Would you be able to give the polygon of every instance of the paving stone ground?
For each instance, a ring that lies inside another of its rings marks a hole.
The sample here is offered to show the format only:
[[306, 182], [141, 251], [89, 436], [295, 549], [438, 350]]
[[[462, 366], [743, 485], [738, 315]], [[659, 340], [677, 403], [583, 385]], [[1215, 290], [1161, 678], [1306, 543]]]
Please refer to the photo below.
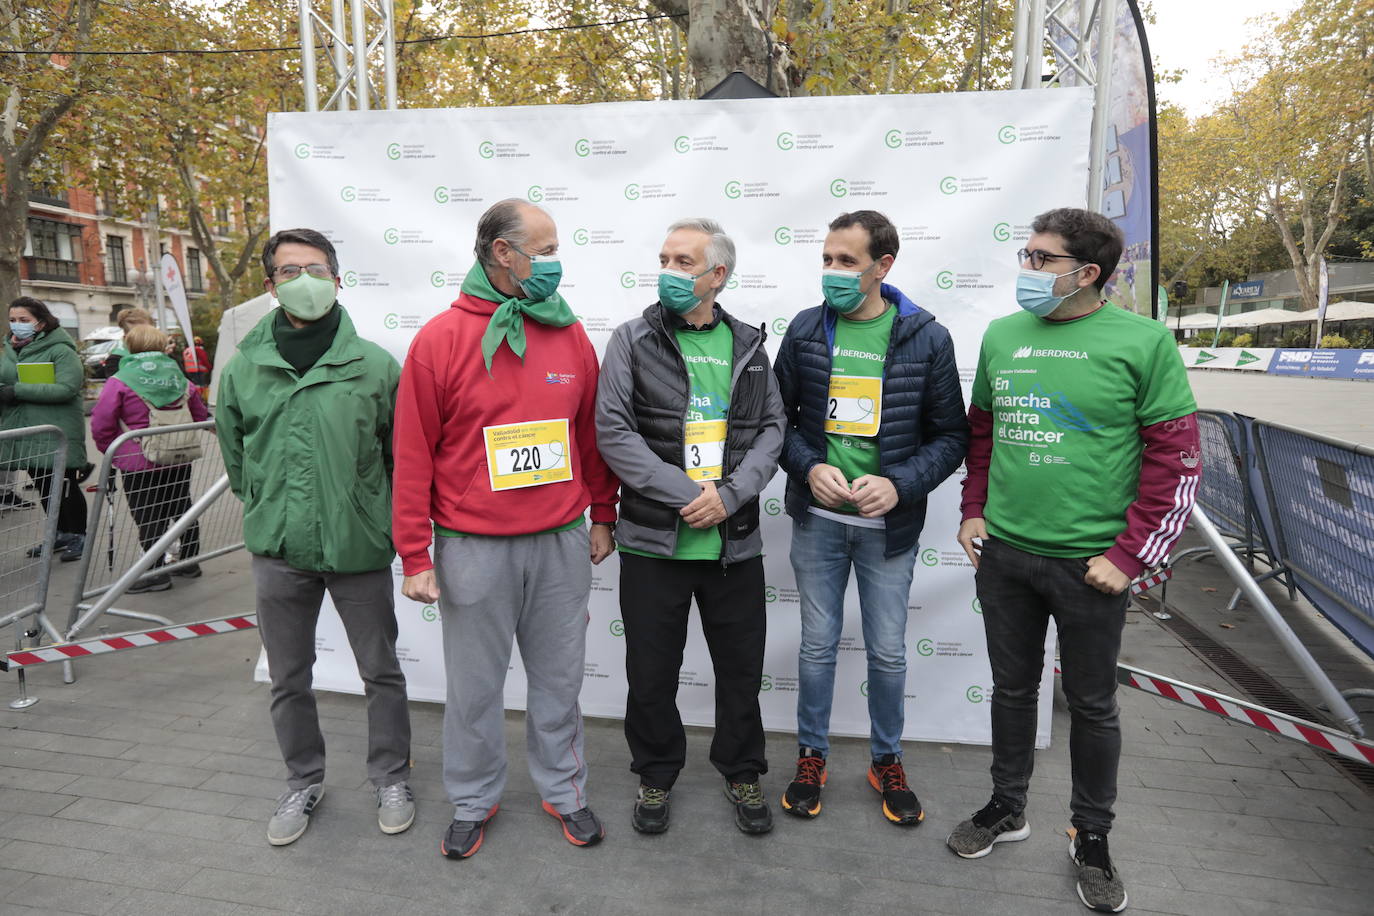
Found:
[[[525, 768], [522, 715], [508, 714], [509, 788], [480, 854], [464, 863], [443, 859], [437, 845], [451, 813], [440, 784], [440, 706], [412, 703], [418, 821], [407, 834], [381, 835], [364, 773], [365, 717], [361, 698], [322, 693], [319, 705], [329, 749], [328, 792], [306, 835], [292, 847], [271, 848], [263, 833], [285, 775], [268, 719], [266, 687], [251, 680], [259, 642], [251, 631], [109, 656], [81, 665], [77, 682], [63, 686], [58, 665], [34, 669], [28, 683], [39, 704], [22, 712], [0, 707], [0, 913], [158, 914], [375, 913], [842, 913], [1055, 914], [1079, 912], [1066, 847], [1069, 790], [1067, 710], [1056, 691], [1053, 747], [1039, 754], [1028, 813], [1033, 836], [976, 862], [957, 859], [942, 845], [949, 828], [987, 801], [987, 748], [910, 742], [905, 751], [908, 772], [928, 811], [925, 825], [909, 830], [887, 824], [865, 779], [866, 741], [836, 740], [823, 815], [812, 822], [780, 817], [772, 835], [753, 839], [737, 832], [708, 759], [709, 731], [690, 729], [689, 763], [673, 794], [673, 828], [661, 837], [639, 837], [628, 825], [634, 786], [619, 721], [587, 720], [592, 804], [609, 826], [606, 842], [590, 849], [572, 848], [540, 807]], [[1233, 916], [1369, 913], [1374, 899], [1374, 800], [1318, 752], [1140, 692], [1122, 689], [1124, 748], [1112, 852], [1130, 890], [1131, 912]], [[1230, 589], [1209, 560], [1181, 568], [1167, 597], [1181, 614], [1250, 657], [1305, 700], [1315, 698], [1250, 609], [1223, 610]], [[124, 605], [189, 621], [247, 610], [252, 596], [247, 560], [242, 554], [206, 563], [207, 575], [162, 594], [126, 598]], [[1229, 688], [1146, 612], [1128, 614], [1123, 661], [1205, 686]], [[1272, 586], [1270, 592], [1340, 687], [1374, 686], [1374, 666], [1303, 603], [1291, 604]], [[775, 801], [790, 775], [795, 736], [769, 734], [767, 792]], [[63, 609], [72, 570], [58, 569], [51, 606]]]

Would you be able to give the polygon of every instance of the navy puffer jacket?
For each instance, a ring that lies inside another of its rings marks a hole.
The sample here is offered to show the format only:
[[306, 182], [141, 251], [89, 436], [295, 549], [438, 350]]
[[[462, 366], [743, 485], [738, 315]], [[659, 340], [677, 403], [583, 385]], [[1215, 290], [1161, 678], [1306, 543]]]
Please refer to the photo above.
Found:
[[[970, 435], [951, 338], [947, 330], [892, 285], [882, 285], [882, 298], [897, 305], [884, 372], [881, 423], [878, 439], [880, 474], [894, 483], [899, 503], [886, 515], [886, 557], [915, 551], [924, 524], [927, 494], [958, 469], [966, 454]], [[790, 516], [805, 524], [812, 499], [807, 477], [813, 466], [826, 460], [826, 440], [823, 428], [837, 315], [824, 305], [801, 311], [789, 325], [774, 366], [788, 421], [780, 464], [788, 476], [785, 505]]]

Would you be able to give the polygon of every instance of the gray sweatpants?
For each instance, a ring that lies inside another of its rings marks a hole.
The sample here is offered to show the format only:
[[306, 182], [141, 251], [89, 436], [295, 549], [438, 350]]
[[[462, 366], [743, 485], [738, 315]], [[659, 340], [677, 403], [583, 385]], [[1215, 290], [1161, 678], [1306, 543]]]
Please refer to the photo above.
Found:
[[569, 531], [510, 537], [436, 537], [435, 553], [447, 677], [447, 702], [444, 721], [444, 784], [458, 820], [481, 820], [500, 800], [506, 782], [507, 766], [504, 735], [504, 686], [514, 639], [518, 642], [528, 681], [526, 724], [529, 771], [540, 797], [564, 815], [586, 806], [587, 771], [579, 696], [584, 674], [587, 606], [591, 583], [589, 532], [585, 526]]
[[326, 587], [343, 623], [364, 685], [368, 717], [368, 779], [378, 788], [407, 780], [410, 768], [410, 726], [405, 679], [395, 652], [398, 631], [394, 611], [394, 581], [390, 568], [358, 574], [323, 573], [297, 569], [279, 559], [255, 555], [251, 558], [256, 590], [260, 637], [267, 655], [271, 682], [271, 717], [287, 769], [289, 788], [299, 789], [324, 780], [326, 751], [312, 686], [317, 621]]

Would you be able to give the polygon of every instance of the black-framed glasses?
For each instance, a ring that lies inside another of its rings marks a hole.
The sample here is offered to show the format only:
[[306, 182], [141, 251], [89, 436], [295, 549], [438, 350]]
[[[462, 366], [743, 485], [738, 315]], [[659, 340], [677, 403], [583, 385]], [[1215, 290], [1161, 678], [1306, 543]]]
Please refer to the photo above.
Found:
[[1053, 260], [1061, 260], [1082, 261], [1073, 255], [1051, 253], [1039, 249], [1031, 250], [1021, 248], [1017, 253], [1018, 264], [1029, 261], [1032, 269], [1038, 270], [1042, 269], [1046, 261]]
[[317, 279], [328, 280], [333, 278], [333, 274], [327, 264], [315, 263], [303, 267], [298, 265], [283, 265], [276, 268], [273, 273], [273, 280], [278, 283], [288, 282], [299, 277], [302, 271]]

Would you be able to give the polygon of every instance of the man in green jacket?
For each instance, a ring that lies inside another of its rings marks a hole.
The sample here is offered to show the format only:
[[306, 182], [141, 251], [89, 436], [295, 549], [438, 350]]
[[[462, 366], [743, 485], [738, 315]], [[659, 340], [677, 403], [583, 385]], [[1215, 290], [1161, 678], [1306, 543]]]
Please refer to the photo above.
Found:
[[267, 828], [271, 845], [286, 845], [301, 837], [323, 793], [325, 750], [311, 684], [317, 619], [326, 588], [343, 623], [365, 687], [369, 723], [368, 774], [377, 794], [379, 827], [387, 834], [401, 833], [412, 825], [416, 808], [409, 785], [410, 731], [405, 680], [397, 658], [390, 524], [391, 430], [399, 366], [383, 348], [359, 337], [337, 297], [338, 261], [331, 241], [312, 229], [276, 232], [263, 247], [264, 286], [280, 303], [244, 339], [222, 378], [217, 407], [217, 433], [231, 487], [244, 503], [244, 539], [252, 558], [260, 631], [271, 675], [271, 715], [288, 772], [288, 785]]

